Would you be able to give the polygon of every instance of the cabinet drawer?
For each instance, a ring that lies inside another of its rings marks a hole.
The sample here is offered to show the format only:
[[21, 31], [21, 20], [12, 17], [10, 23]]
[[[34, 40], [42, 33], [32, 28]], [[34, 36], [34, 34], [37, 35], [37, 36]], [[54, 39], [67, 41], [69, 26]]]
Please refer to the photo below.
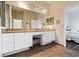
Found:
[[33, 35], [39, 35], [43, 34], [43, 32], [33, 32]]

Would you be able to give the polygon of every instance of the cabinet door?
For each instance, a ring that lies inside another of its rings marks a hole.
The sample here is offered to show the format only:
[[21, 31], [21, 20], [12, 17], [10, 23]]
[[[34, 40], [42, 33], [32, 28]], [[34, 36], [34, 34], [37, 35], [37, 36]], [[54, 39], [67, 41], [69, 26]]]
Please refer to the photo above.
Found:
[[32, 44], [32, 33], [25, 33], [25, 46], [28, 47], [32, 46], [33, 42]]
[[2, 34], [2, 43], [3, 53], [5, 53], [10, 52], [14, 50], [14, 43], [13, 34], [12, 33], [8, 33], [6, 34]]
[[55, 32], [54, 31], [52, 32], [47, 32], [48, 40], [48, 42], [51, 42], [55, 40]]
[[44, 32], [43, 36], [42, 34], [42, 39], [41, 40], [42, 44], [45, 44], [50, 43], [55, 40], [55, 32]]
[[17, 50], [25, 48], [25, 47], [24, 44], [25, 46], [24, 39], [24, 33], [15, 33], [15, 50]]

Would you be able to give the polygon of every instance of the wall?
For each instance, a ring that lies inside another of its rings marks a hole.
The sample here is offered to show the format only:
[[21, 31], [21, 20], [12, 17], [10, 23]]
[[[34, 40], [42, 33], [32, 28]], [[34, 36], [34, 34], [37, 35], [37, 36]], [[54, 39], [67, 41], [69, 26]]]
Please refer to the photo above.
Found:
[[[60, 45], [61, 44], [65, 46], [64, 33], [64, 9], [70, 5], [74, 4], [75, 3], [77, 2], [66, 2], [68, 1], [64, 2], [63, 1], [61, 2], [54, 2], [49, 5], [49, 17], [54, 16], [55, 24], [54, 25], [56, 29], [56, 43], [57, 41]], [[56, 24], [57, 19], [58, 20], [60, 20], [60, 24]]]
[[68, 24], [66, 25], [70, 26], [71, 30], [72, 31], [77, 32], [78, 29], [79, 31], [79, 11], [75, 12], [69, 14]]

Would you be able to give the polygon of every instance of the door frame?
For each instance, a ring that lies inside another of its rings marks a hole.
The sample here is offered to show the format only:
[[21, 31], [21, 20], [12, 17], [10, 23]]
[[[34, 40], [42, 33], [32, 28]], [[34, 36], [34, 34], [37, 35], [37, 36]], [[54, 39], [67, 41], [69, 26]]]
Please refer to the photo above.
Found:
[[67, 16], [69, 10], [73, 10], [74, 7], [78, 7], [79, 9], [79, 2], [75, 3], [65, 8], [64, 9], [64, 47], [66, 47], [66, 22], [67, 18], [68, 14]]

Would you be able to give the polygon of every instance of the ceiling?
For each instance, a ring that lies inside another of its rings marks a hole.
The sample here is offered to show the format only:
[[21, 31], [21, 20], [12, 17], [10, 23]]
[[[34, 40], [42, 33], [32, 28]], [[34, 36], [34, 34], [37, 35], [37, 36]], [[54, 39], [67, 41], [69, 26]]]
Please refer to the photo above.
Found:
[[66, 8], [65, 9], [66, 12], [68, 13], [72, 13], [79, 12], [79, 2], [77, 2], [71, 5]]

